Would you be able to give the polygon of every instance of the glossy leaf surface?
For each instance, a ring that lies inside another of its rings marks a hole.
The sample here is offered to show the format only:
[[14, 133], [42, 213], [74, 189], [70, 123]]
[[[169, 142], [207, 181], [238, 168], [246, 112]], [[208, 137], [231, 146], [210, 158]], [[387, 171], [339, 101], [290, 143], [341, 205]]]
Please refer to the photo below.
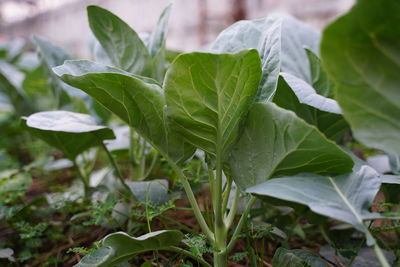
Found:
[[232, 176], [238, 186], [244, 189], [263, 182], [271, 178], [287, 175], [294, 175], [302, 172], [323, 173], [342, 173], [351, 172], [353, 165], [353, 161], [344, 151], [318, 131], [315, 127], [308, 124], [303, 120], [297, 117], [293, 112], [280, 108], [272, 103], [255, 103], [250, 111], [243, 129], [243, 133], [240, 139], [233, 149], [230, 161]]

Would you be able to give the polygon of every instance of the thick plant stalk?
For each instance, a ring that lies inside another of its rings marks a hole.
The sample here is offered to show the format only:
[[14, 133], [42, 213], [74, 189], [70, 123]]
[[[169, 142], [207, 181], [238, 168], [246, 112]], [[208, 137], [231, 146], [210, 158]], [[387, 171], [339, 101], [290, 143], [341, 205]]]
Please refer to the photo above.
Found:
[[216, 174], [213, 191], [213, 195], [215, 200], [214, 211], [215, 218], [214, 225], [215, 246], [217, 250], [214, 254], [214, 266], [222, 267], [227, 266], [227, 255], [226, 251], [227, 237], [227, 229], [224, 223], [224, 209], [222, 195], [222, 175], [223, 171], [222, 166], [221, 150], [219, 145], [217, 146], [216, 161]]

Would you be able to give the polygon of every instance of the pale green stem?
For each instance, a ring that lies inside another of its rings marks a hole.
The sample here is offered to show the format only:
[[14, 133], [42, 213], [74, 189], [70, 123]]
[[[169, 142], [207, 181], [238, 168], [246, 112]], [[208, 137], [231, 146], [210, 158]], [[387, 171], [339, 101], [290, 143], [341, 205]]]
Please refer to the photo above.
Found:
[[149, 176], [154, 167], [157, 162], [159, 155], [159, 154], [157, 151], [156, 154], [153, 156], [152, 161], [147, 171], [144, 176], [144, 180]]
[[146, 147], [146, 143], [145, 139], [142, 138], [141, 143], [141, 148], [139, 156], [139, 160], [140, 162], [139, 167], [138, 176], [136, 180], [143, 180], [145, 179], [144, 175], [145, 177], [146, 158], [145, 153]]
[[227, 188], [225, 190], [223, 194], [223, 199], [222, 210], [223, 208], [222, 214], [223, 216], [226, 212], [228, 203], [231, 192], [232, 186], [232, 179], [229, 179], [227, 183]]
[[146, 214], [146, 219], [149, 233], [152, 232], [150, 222], [150, 218], [148, 209], [149, 203], [149, 198], [150, 182], [149, 184], [146, 191], [146, 210], [145, 208]]
[[235, 217], [236, 216], [237, 208], [239, 201], [239, 196], [240, 194], [238, 188], [235, 188], [234, 196], [230, 210], [226, 218], [225, 219], [225, 224], [227, 229], [229, 229], [231, 227]]
[[216, 175], [215, 184], [213, 190], [215, 193], [215, 199], [214, 214], [215, 216], [214, 227], [215, 245], [217, 250], [214, 254], [214, 266], [221, 267], [226, 266], [227, 262], [227, 253], [225, 253], [226, 248], [227, 236], [227, 230], [224, 223], [223, 218], [224, 217], [223, 210], [222, 187], [222, 172], [223, 174], [222, 165], [222, 160], [220, 157], [221, 153], [217, 147], [216, 171]]
[[130, 188], [126, 183], [124, 178], [121, 173], [112, 155], [104, 143], [105, 142], [101, 142], [101, 145], [104, 150], [105, 151], [114, 170], [117, 175], [118, 178], [125, 189], [132, 199], [133, 200], [137, 199], [136, 198]]
[[214, 176], [213, 170], [210, 164], [207, 164], [208, 175], [210, 188], [211, 195], [212, 201], [212, 205], [214, 208], [215, 204], [215, 201], [214, 186], [215, 177]]
[[186, 177], [182, 171], [176, 164], [175, 162], [170, 159], [167, 155], [163, 156], [165, 157], [172, 168], [179, 178], [184, 188], [186, 194], [193, 210], [195, 216], [203, 232], [207, 237], [213, 246], [215, 241], [213, 232], [210, 230], [202, 214], [195, 197], [190, 185]]
[[251, 196], [251, 197], [247, 204], [235, 229], [232, 237], [226, 249], [226, 253], [229, 253], [234, 247], [236, 243], [239, 238], [239, 235], [245, 223], [253, 205], [255, 204], [256, 198], [253, 196]]
[[89, 191], [89, 180], [87, 176], [83, 174], [75, 158], [73, 161], [73, 164], [78, 174], [78, 175], [83, 183], [84, 187], [84, 193], [85, 197], [88, 197]]
[[381, 249], [376, 242], [373, 246], [374, 250], [375, 253], [382, 267], [390, 267], [390, 265], [387, 260]]

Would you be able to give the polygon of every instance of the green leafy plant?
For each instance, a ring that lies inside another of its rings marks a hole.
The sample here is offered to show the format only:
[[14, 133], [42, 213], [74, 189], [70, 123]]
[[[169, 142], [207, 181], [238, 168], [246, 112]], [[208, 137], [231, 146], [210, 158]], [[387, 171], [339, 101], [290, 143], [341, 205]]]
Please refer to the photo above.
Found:
[[[180, 178], [199, 224], [211, 245], [215, 247], [214, 258], [214, 266], [225, 266], [228, 254], [232, 249], [255, 199], [251, 198], [228, 245], [228, 231], [234, 221], [240, 192], [236, 190], [234, 203], [228, 211], [227, 204], [233, 181], [242, 189], [262, 182], [274, 176], [291, 175], [302, 172], [329, 173], [341, 174], [350, 171], [353, 164], [349, 156], [315, 129], [294, 115], [269, 103], [254, 103], [258, 93], [262, 71], [260, 59], [256, 50], [245, 50], [232, 54], [191, 53], [180, 55], [169, 67], [163, 85], [145, 78], [120, 70], [87, 61], [69, 61], [53, 70], [65, 82], [86, 92], [130, 125], [166, 159]], [[180, 166], [194, 152], [194, 148], [203, 150], [206, 154], [212, 200], [214, 211], [214, 225], [207, 224], [200, 210], [190, 185]], [[269, 151], [281, 151], [281, 159], [270, 156]], [[265, 130], [259, 127], [256, 116], [261, 116]], [[294, 160], [300, 158], [307, 164], [302, 165]], [[315, 153], [302, 153], [303, 147]], [[270, 130], [285, 131], [285, 136]], [[223, 180], [224, 173], [227, 180], [224, 187]], [[266, 153], [266, 157], [260, 157], [259, 153]], [[257, 166], [253, 166], [254, 160], [258, 161]], [[276, 140], [275, 136], [280, 136], [282, 140]]]
[[[265, 19], [238, 22], [226, 29], [202, 52], [183, 53], [169, 60], [165, 43], [171, 5], [164, 10], [149, 40], [143, 38], [113, 13], [95, 5], [87, 8], [90, 27], [95, 37], [95, 61], [75, 60], [61, 49], [39, 37], [33, 38], [44, 63], [36, 73], [46, 72], [57, 108], [69, 109], [83, 108], [105, 124], [110, 120], [109, 112], [113, 113], [125, 126], [128, 136], [109, 144], [104, 141], [115, 138], [113, 131], [106, 126], [99, 126], [93, 116], [69, 111], [49, 111], [35, 113], [23, 119], [24, 127], [33, 134], [59, 150], [75, 165], [88, 197], [91, 182], [104, 199], [73, 218], [93, 217], [83, 225], [106, 225], [119, 228], [124, 223], [114, 224], [117, 204], [123, 205], [122, 215], [127, 222], [127, 232], [110, 233], [101, 239], [99, 247], [90, 251], [75, 249], [86, 254], [76, 266], [110, 266], [125, 264], [141, 253], [162, 250], [174, 252], [205, 266], [212, 266], [206, 260], [212, 254], [213, 266], [226, 267], [229, 259], [240, 261], [247, 257], [254, 266], [260, 258], [249, 240], [261, 239], [262, 243], [274, 233], [288, 246], [289, 237], [270, 222], [281, 216], [282, 227], [291, 228], [289, 235], [295, 235], [305, 242], [308, 233], [298, 219], [288, 218], [271, 208], [275, 204], [293, 207], [289, 212], [296, 212], [318, 226], [327, 243], [340, 254], [341, 249], [326, 233], [325, 216], [346, 223], [363, 235], [357, 250], [351, 250], [350, 266], [362, 245], [372, 246], [381, 265], [387, 267], [389, 263], [381, 249], [382, 242], [377, 235], [389, 229], [399, 231], [396, 223], [386, 227], [374, 227], [375, 219], [398, 219], [396, 211], [379, 212], [370, 208], [383, 182], [388, 186], [400, 183], [398, 175], [399, 135], [398, 77], [400, 28], [394, 26], [399, 19], [400, 5], [394, 0], [384, 1], [359, 0], [349, 12], [335, 21], [324, 30], [321, 38], [319, 32], [291, 17], [274, 15]], [[175, 206], [169, 195], [167, 176], [175, 176], [184, 190], [201, 232], [200, 236], [186, 237], [179, 230], [161, 230], [152, 232], [151, 220]], [[91, 147], [103, 147], [113, 170], [130, 199], [118, 199], [119, 187], [101, 182], [109, 171], [107, 165], [90, 181], [90, 175], [81, 171], [76, 158]], [[273, 266], [332, 266], [312, 251], [282, 248], [277, 249], [272, 260]], [[391, 169], [389, 174], [381, 174], [341, 146], [353, 147], [360, 146], [355, 140], [376, 149], [381, 149], [390, 155]], [[31, 176], [16, 171], [0, 181], [5, 187], [8, 217], [20, 211], [9, 209], [8, 204], [20, 198], [30, 181]], [[26, 115], [22, 103], [30, 98], [11, 82], [10, 75], [3, 75], [5, 80], [2, 92], [7, 95], [19, 115]], [[34, 227], [22, 220], [14, 224], [24, 239], [41, 237], [49, 225], [43, 222]], [[211, 205], [199, 205], [193, 183], [202, 184], [206, 179]], [[130, 150], [121, 156], [129, 158], [131, 182], [126, 180], [115, 160], [119, 150]], [[149, 233], [133, 238], [133, 218], [139, 225], [146, 221]], [[254, 225], [247, 220], [257, 216], [271, 220], [263, 223], [255, 234], [247, 228]], [[163, 165], [165, 175], [145, 182], [156, 165]], [[240, 238], [246, 239], [245, 252], [236, 250]], [[84, 97], [83, 105], [75, 99], [78, 95]], [[261, 208], [253, 209], [258, 198]], [[396, 204], [386, 202], [385, 209]], [[183, 242], [189, 248], [185, 249], [179, 247]], [[187, 266], [193, 264], [185, 261], [180, 265]], [[143, 266], [150, 264], [147, 258]], [[318, 52], [321, 46], [321, 59]]]

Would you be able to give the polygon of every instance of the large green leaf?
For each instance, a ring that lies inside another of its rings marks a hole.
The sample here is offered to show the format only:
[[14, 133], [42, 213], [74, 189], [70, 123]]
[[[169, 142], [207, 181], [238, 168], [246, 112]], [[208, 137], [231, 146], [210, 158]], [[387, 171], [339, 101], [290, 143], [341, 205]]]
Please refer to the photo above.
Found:
[[184, 161], [194, 153], [194, 148], [170, 131], [169, 126], [165, 123], [164, 114], [165, 99], [163, 90], [155, 81], [135, 76], [121, 70], [96, 63], [82, 60], [83, 61], [67, 61], [64, 65], [54, 68], [55, 73], [61, 77], [65, 82], [75, 87], [79, 88], [91, 96], [116, 115], [133, 127], [153, 145], [164, 153], [169, 155], [172, 159], [178, 162]]
[[168, 117], [172, 124], [173, 129], [181, 133], [190, 143], [212, 155], [219, 155], [226, 157], [239, 136], [240, 125], [256, 95], [261, 75], [261, 65], [257, 50], [245, 50], [234, 54], [225, 54], [193, 53], [180, 55], [171, 65], [166, 75], [165, 84]]
[[248, 115], [241, 138], [232, 151], [230, 160], [232, 176], [238, 186], [243, 189], [263, 182], [271, 178], [287, 175], [294, 175], [302, 172], [323, 173], [335, 173], [339, 174], [352, 171], [353, 163], [351, 157], [335, 144], [329, 140], [314, 127], [308, 124], [303, 120], [299, 118], [292, 112], [278, 107], [272, 103], [255, 103]]
[[291, 17], [287, 16], [274, 15], [264, 19], [239, 21], [221, 32], [214, 43], [210, 47], [210, 51], [222, 53], [223, 52], [236, 52], [245, 49], [253, 48], [258, 50], [262, 59], [262, 68], [263, 74], [257, 98], [257, 100], [262, 101], [269, 99], [273, 94], [276, 88], [277, 79], [280, 70], [290, 73], [299, 77], [308, 82], [311, 81], [309, 66], [304, 48], [305, 46], [314, 51], [317, 51], [319, 40], [319, 33], [307, 25]]
[[381, 183], [378, 173], [372, 168], [366, 165], [360, 166], [356, 164], [352, 173], [342, 175], [335, 177], [327, 177], [314, 174], [300, 174], [293, 177], [285, 177], [273, 179], [255, 186], [248, 189], [247, 192], [258, 195], [273, 197], [306, 205], [314, 212], [351, 224], [357, 229], [365, 233], [367, 238], [367, 244], [372, 245], [375, 241], [364, 222], [367, 219], [378, 218], [380, 214], [372, 213], [367, 209], [369, 209], [380, 187]]
[[276, 251], [272, 260], [272, 266], [275, 267], [328, 267], [332, 266], [325, 261], [317, 254], [311, 251], [298, 249], [289, 250], [281, 247], [276, 250]]
[[121, 19], [109, 11], [97, 6], [89, 6], [87, 9], [90, 28], [103, 47], [106, 53], [115, 66], [131, 73], [144, 75], [149, 73], [149, 65], [151, 57], [146, 46], [135, 31]]
[[163, 230], [149, 233], [136, 238], [132, 237], [125, 233], [119, 232], [107, 235], [102, 242], [102, 247], [96, 251], [83, 257], [81, 261], [75, 266], [78, 267], [90, 267], [88, 266], [107, 267], [114, 266], [120, 263], [127, 261], [140, 253], [155, 250], [161, 250], [179, 244], [183, 238], [183, 234], [181, 232], [174, 230]]
[[[286, 73], [279, 77], [278, 86], [272, 101], [282, 108], [294, 111], [296, 115], [303, 119], [307, 122], [318, 127], [319, 130], [327, 137], [332, 140], [339, 141], [342, 139], [343, 135], [348, 129], [348, 125], [340, 114], [340, 109], [334, 100], [326, 98], [321, 95], [316, 94], [315, 90], [305, 82], [292, 75]], [[334, 113], [328, 111], [333, 111]]]
[[353, 130], [355, 137], [364, 144], [396, 154], [400, 154], [400, 53], [400, 2], [396, 0], [377, 0], [373, 1], [359, 0], [349, 12], [335, 21], [325, 29], [321, 46], [322, 58], [328, 72], [337, 84], [336, 97], [342, 109], [345, 117]]
[[47, 111], [33, 114], [26, 118], [24, 118], [27, 129], [34, 135], [51, 145], [61, 150], [67, 158], [73, 160], [82, 152], [91, 147], [101, 145], [101, 142], [106, 139], [114, 139], [115, 137], [111, 129], [104, 126], [96, 125], [95, 120], [90, 116], [86, 114], [77, 113], [66, 111]]

